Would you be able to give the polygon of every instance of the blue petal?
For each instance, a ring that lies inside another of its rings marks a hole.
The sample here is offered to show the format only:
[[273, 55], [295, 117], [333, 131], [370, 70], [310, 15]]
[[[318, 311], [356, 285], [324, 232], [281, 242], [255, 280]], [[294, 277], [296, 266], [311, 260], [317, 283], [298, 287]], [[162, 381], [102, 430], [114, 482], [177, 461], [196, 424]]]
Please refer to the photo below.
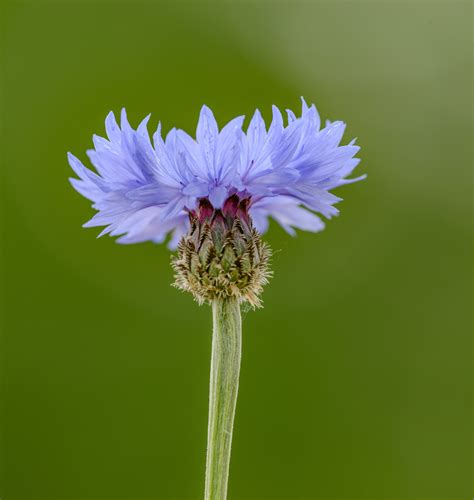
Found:
[[106, 132], [108, 137], [110, 141], [119, 143], [121, 139], [121, 132], [119, 127], [116, 121], [114, 113], [111, 110], [107, 116], [105, 122]]
[[218, 186], [211, 189], [209, 195], [209, 200], [213, 206], [214, 208], [218, 208], [218, 209], [222, 208], [223, 205], [225, 200], [227, 199], [229, 195], [229, 191], [223, 186]]

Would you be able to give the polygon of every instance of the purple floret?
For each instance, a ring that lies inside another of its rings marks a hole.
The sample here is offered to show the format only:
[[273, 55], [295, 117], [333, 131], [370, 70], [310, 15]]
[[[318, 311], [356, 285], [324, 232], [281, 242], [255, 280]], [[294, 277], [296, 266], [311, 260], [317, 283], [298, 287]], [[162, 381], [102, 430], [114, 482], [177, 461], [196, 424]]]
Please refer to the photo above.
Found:
[[96, 173], [88, 169], [72, 154], [68, 153], [69, 163], [79, 178], [72, 178], [71, 183], [78, 192], [92, 201], [97, 213], [84, 227], [106, 226], [100, 235], [120, 236], [119, 243], [136, 243], [150, 240], [161, 244], [171, 232], [169, 247], [173, 249], [189, 229], [189, 213], [194, 212], [202, 200], [208, 200], [214, 208], [220, 209], [232, 195], [249, 200], [249, 213], [258, 231], [262, 233], [266, 231], [270, 217], [274, 219], [290, 234], [295, 234], [295, 228], [315, 232], [324, 229], [324, 224], [315, 212], [329, 218], [339, 213], [333, 205], [342, 199], [329, 192], [333, 188], [365, 178], [346, 179], [361, 160], [354, 157], [360, 148], [352, 142], [344, 146], [339, 145], [346, 125], [340, 121], [328, 123], [321, 130], [319, 116], [314, 105], [308, 107], [303, 99], [301, 118], [289, 111], [286, 127], [278, 107], [273, 106], [273, 117], [269, 129], [257, 109], [245, 133], [242, 128], [244, 117], [236, 117], [220, 130], [210, 108], [203, 106], [198, 122], [195, 139], [182, 130], [172, 128], [163, 141], [160, 124], [151, 143], [147, 127], [148, 115], [134, 131], [122, 109], [120, 128], [112, 112], [107, 116], [105, 124], [108, 140], [94, 135], [94, 149], [87, 152]]

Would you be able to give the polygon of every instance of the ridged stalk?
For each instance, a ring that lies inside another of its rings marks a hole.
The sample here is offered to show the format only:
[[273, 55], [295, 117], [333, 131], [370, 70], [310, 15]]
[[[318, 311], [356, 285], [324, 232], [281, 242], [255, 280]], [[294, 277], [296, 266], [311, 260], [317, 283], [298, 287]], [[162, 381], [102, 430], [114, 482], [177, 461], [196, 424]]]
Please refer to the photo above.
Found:
[[212, 304], [213, 318], [213, 330], [210, 384], [209, 411], [205, 493], [205, 500], [226, 500], [230, 461], [233, 426], [238, 390], [241, 356], [241, 340], [242, 336], [240, 308], [239, 301], [233, 298], [214, 300]]

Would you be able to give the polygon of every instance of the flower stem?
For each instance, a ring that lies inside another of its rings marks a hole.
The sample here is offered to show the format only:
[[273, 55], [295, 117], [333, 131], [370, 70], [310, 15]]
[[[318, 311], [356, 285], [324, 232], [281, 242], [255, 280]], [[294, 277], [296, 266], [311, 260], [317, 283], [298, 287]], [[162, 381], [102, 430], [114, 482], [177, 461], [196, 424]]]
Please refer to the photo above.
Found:
[[241, 355], [241, 340], [242, 334], [240, 308], [239, 301], [234, 298], [220, 300], [214, 300], [212, 304], [213, 316], [213, 331], [210, 385], [208, 435], [205, 492], [205, 500], [226, 500], [233, 426], [238, 390]]

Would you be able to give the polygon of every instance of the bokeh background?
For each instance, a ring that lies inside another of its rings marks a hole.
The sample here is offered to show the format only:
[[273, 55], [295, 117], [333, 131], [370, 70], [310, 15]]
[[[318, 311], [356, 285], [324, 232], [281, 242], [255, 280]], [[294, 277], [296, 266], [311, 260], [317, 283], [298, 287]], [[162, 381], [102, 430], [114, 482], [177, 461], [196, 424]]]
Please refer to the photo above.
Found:
[[5, 499], [197, 499], [202, 497], [205, 457], [211, 312], [170, 287], [169, 251], [153, 244], [121, 246], [80, 227], [94, 211], [70, 186], [66, 150], [85, 160], [93, 132], [103, 134], [106, 112], [126, 106], [133, 125], [151, 111], [153, 126], [161, 119], [166, 130], [176, 125], [193, 133], [201, 104], [211, 105], [220, 123], [259, 107], [268, 120], [272, 103], [299, 110], [301, 94], [316, 104], [323, 119], [342, 119], [348, 123], [346, 142], [357, 135], [363, 161], [357, 171], [369, 174], [366, 181], [339, 189], [341, 216], [329, 223], [324, 233], [290, 237], [274, 224], [266, 238], [274, 249], [274, 278], [264, 293], [265, 309], [245, 314], [243, 363], [232, 459], [229, 499], [472, 499], [472, 361], [470, 312], [472, 257], [471, 167], [472, 155], [472, 3], [459, 1], [333, 1], [159, 2], [143, 1], [47, 2], [29, 0], [2, 4], [2, 232], [1, 457], [0, 498]]

